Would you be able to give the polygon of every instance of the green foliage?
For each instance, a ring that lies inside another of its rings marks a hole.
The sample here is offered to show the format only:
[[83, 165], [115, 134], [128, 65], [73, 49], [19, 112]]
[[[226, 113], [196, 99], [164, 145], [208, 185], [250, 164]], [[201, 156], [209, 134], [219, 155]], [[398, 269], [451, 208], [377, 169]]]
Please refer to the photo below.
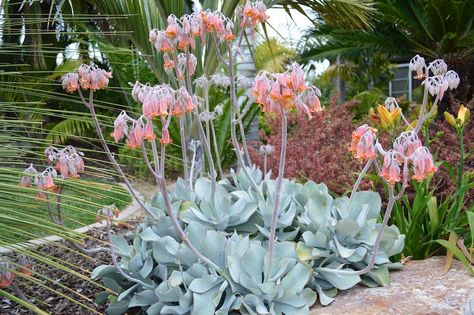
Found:
[[450, 232], [454, 232], [465, 240], [469, 249], [473, 246], [472, 239], [472, 222], [468, 222], [468, 218], [474, 210], [474, 205], [466, 204], [466, 194], [469, 190], [474, 189], [474, 185], [472, 181], [473, 175], [467, 173], [462, 185], [457, 188], [454, 194], [450, 195], [445, 200], [439, 200], [434, 194], [434, 190], [430, 190], [430, 182], [428, 181], [421, 183], [415, 185], [415, 190], [413, 199], [411, 201], [408, 197], [404, 197], [402, 202], [395, 205], [392, 217], [392, 222], [398, 226], [401, 232], [406, 235], [406, 244], [403, 252], [404, 256], [410, 256], [416, 259], [423, 259], [429, 257], [440, 250], [443, 243], [436, 243], [437, 240], [443, 239], [447, 239]]
[[94, 279], [101, 278], [106, 286], [116, 292], [117, 296], [103, 292], [100, 297], [103, 302], [107, 296], [112, 301], [107, 312], [111, 314], [124, 314], [129, 308], [137, 307], [146, 314], [159, 314], [169, 312], [177, 314], [226, 314], [231, 311], [254, 314], [260, 313], [281, 314], [309, 314], [309, 308], [316, 300], [317, 295], [323, 305], [329, 304], [338, 290], [346, 290], [358, 283], [372, 286], [389, 284], [388, 269], [401, 267], [388, 259], [403, 250], [404, 238], [395, 226], [389, 226], [385, 231], [374, 269], [361, 278], [353, 272], [362, 269], [368, 264], [380, 225], [377, 220], [381, 210], [381, 201], [377, 192], [356, 192], [351, 203], [347, 197], [335, 199], [329, 194], [326, 185], [309, 182], [303, 185], [286, 179], [283, 185], [275, 254], [269, 274], [267, 239], [274, 199], [275, 183], [268, 174], [264, 179], [259, 169], [246, 169], [257, 185], [258, 191], [254, 190], [243, 172], [231, 173], [231, 177], [220, 181], [217, 185], [214, 197], [209, 193], [211, 184], [208, 178], [198, 178], [192, 191], [179, 179], [174, 190], [170, 195], [171, 205], [185, 226], [185, 232], [193, 245], [220, 268], [222, 272], [203, 266], [179, 239], [164, 211], [164, 202], [160, 194], [154, 197], [151, 205], [160, 218], [156, 221], [147, 219], [127, 238], [114, 237], [112, 241], [121, 259], [120, 268], [143, 284], [127, 280], [112, 266], [100, 266], [91, 274]]
[[[57, 206], [61, 206], [66, 228], [74, 229], [95, 222], [97, 210], [105, 204], [115, 204], [120, 210], [130, 203], [130, 196], [126, 190], [119, 185], [101, 180], [79, 179], [70, 179], [63, 181], [58, 180], [56, 184], [63, 186], [61, 194], [52, 192], [48, 194], [52, 209], [55, 213]], [[10, 238], [2, 240], [6, 243], [21, 242], [47, 235], [58, 228], [49, 222], [48, 208], [45, 201], [36, 201], [36, 189], [18, 186], [19, 178], [23, 175], [21, 170], [10, 168], [0, 168], [0, 177], [4, 180], [0, 185], [3, 194], [0, 198], [0, 203], [3, 207], [7, 205], [23, 204], [24, 211], [7, 210], [3, 209], [0, 224], [5, 229], [11, 233]]]
[[257, 45], [256, 45], [254, 53], [256, 71], [264, 70], [270, 72], [277, 72], [275, 73], [283, 72], [286, 70], [285, 66], [297, 57], [295, 50], [286, 47], [282, 44], [278, 42], [275, 38], [272, 38]]
[[378, 12], [369, 19], [374, 28], [347, 28], [334, 23], [325, 23], [317, 26], [311, 34], [327, 39], [324, 42], [320, 41], [318, 45], [310, 46], [306, 56], [315, 58], [335, 56], [339, 55], [343, 57], [351, 56], [365, 50], [377, 51], [401, 58], [408, 58], [417, 53], [433, 58], [438, 58], [451, 54], [455, 54], [460, 59], [473, 53], [473, 18], [468, 12], [472, 12], [474, 4], [470, 1], [442, 0], [414, 1], [407, 2], [402, 0], [374, 0], [374, 7]]
[[355, 113], [354, 118], [359, 119], [366, 116], [370, 108], [375, 108], [379, 104], [383, 104], [387, 96], [379, 89], [373, 89], [370, 91], [365, 91], [358, 94], [353, 97], [356, 100], [360, 101], [360, 104], [350, 109]]

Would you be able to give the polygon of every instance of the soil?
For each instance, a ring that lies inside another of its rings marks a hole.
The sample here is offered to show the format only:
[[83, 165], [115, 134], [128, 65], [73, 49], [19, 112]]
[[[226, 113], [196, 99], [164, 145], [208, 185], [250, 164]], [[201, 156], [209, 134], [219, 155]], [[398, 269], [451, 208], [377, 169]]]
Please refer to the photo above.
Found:
[[[94, 268], [103, 264], [111, 264], [110, 254], [103, 252], [88, 256], [81, 254], [65, 242], [53, 242], [34, 251], [41, 256], [46, 256], [85, 276], [82, 278], [44, 263], [33, 260], [34, 280], [40, 283], [17, 278], [15, 281], [22, 291], [31, 301], [35, 305], [47, 313], [54, 314], [82, 315], [87, 314], [104, 314], [107, 305], [97, 305], [94, 301], [97, 294], [105, 290], [100, 287], [101, 283], [91, 281], [89, 277]], [[33, 312], [5, 297], [0, 297], [0, 314], [34, 314]], [[93, 229], [86, 234], [85, 247], [90, 248], [98, 246], [106, 246], [105, 229]], [[125, 223], [119, 222], [113, 226], [114, 234], [122, 235], [134, 230], [141, 219], [137, 218]], [[72, 301], [63, 296], [50, 290], [53, 289], [72, 299]], [[5, 291], [12, 293], [8, 287]], [[83, 307], [76, 302], [83, 303]], [[49, 288], [43, 288], [43, 284]], [[15, 257], [10, 260], [16, 261]]]

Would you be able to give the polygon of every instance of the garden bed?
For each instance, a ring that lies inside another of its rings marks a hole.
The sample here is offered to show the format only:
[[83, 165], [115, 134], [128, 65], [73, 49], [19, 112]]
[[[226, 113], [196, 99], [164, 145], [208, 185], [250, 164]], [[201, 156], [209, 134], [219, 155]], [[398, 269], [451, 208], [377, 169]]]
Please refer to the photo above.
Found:
[[[18, 281], [19, 286], [25, 295], [29, 297], [33, 303], [45, 311], [52, 314], [103, 314], [107, 305], [97, 305], [94, 301], [98, 293], [105, 290], [97, 284], [87, 279], [93, 269], [99, 265], [109, 263], [111, 259], [109, 253], [99, 253], [92, 256], [87, 256], [71, 249], [68, 245], [61, 241], [42, 246], [37, 249], [38, 254], [50, 257], [51, 260], [72, 263], [67, 267], [82, 274], [87, 278], [82, 278], [58, 268], [52, 268], [48, 265], [33, 261], [35, 275], [41, 283], [35, 284], [30, 281]], [[32, 314], [28, 310], [6, 298], [0, 298], [0, 314]], [[86, 247], [104, 246], [106, 239], [105, 228], [89, 230], [85, 243]], [[122, 235], [134, 230], [141, 218], [138, 218], [113, 226], [114, 234]], [[61, 294], [52, 292], [51, 289], [56, 290]], [[65, 294], [68, 298], [60, 296]], [[49, 288], [42, 287], [46, 284]]]
[[[409, 261], [401, 271], [391, 271], [391, 283], [388, 287], [367, 288], [363, 286], [357, 286], [353, 289], [341, 292], [336, 300], [328, 307], [317, 305], [313, 306], [311, 314], [444, 314], [460, 314], [469, 296], [474, 290], [474, 280], [469, 276], [460, 262], [454, 261], [451, 269], [447, 273], [443, 273], [444, 257], [435, 257], [422, 261]], [[104, 314], [107, 305], [97, 305], [94, 301], [96, 297], [103, 289], [97, 284], [64, 271], [39, 263], [34, 263], [34, 271], [54, 281], [40, 280], [41, 284], [34, 284], [30, 282], [19, 282], [20, 289], [37, 305], [50, 314]], [[65, 242], [57, 242], [38, 248], [38, 254], [49, 255], [52, 259], [74, 263], [72, 269], [83, 274], [88, 277], [94, 268], [101, 264], [108, 264], [111, 260], [109, 253], [100, 253], [91, 257], [69, 250], [65, 250]], [[0, 314], [31, 314], [31, 312], [6, 298], [0, 298]], [[85, 242], [87, 247], [102, 246], [106, 240], [105, 229], [94, 228], [87, 233], [88, 237]], [[113, 227], [114, 234], [123, 235], [135, 229], [141, 218], [136, 218], [125, 223], [121, 222]], [[44, 288], [42, 283], [57, 291], [66, 295], [74, 301], [69, 300]]]

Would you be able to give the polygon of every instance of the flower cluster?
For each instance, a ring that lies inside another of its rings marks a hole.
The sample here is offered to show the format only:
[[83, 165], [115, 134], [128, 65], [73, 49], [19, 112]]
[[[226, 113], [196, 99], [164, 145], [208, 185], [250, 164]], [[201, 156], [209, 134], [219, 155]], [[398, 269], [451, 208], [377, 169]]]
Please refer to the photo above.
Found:
[[265, 23], [269, 18], [266, 12], [266, 8], [265, 4], [261, 1], [252, 2], [248, 1], [243, 8], [243, 12], [242, 19], [240, 26], [243, 27], [254, 27], [260, 23]]
[[95, 91], [107, 87], [109, 82], [109, 79], [112, 78], [112, 73], [99, 68], [95, 65], [91, 65], [91, 66], [83, 64], [79, 68], [77, 72], [69, 73], [65, 74], [62, 78], [62, 86], [68, 93], [72, 93], [76, 91], [80, 88], [84, 90], [89, 90]]
[[298, 64], [292, 63], [286, 72], [273, 74], [265, 71], [260, 72], [256, 77], [253, 88], [253, 93], [256, 103], [261, 104], [263, 112], [273, 112], [280, 113], [282, 109], [289, 110], [295, 108], [300, 112], [305, 112], [309, 117], [313, 113], [320, 111], [322, 108], [319, 100], [320, 90], [314, 87], [309, 87], [305, 84], [304, 77], [304, 72]]
[[274, 151], [274, 147], [272, 145], [268, 144], [267, 144], [259, 147], [259, 153], [265, 155], [272, 154]]
[[0, 258], [0, 289], [4, 289], [11, 285], [16, 277], [16, 273], [20, 273], [26, 276], [31, 276], [33, 267], [31, 259], [24, 255], [19, 255], [18, 260], [16, 265], [12, 264], [7, 258]]
[[352, 137], [351, 144], [349, 150], [354, 154], [356, 158], [361, 160], [372, 159], [375, 157], [375, 147], [374, 147], [377, 136], [377, 130], [371, 127], [370, 128], [366, 123], [358, 128], [352, 133]]
[[0, 289], [4, 289], [11, 285], [13, 282], [15, 277], [15, 273], [13, 271], [14, 267], [11, 263], [5, 260], [1, 260], [3, 261], [0, 261]]
[[403, 132], [394, 142], [392, 150], [384, 151], [377, 139], [377, 131], [367, 125], [362, 125], [352, 135], [352, 141], [349, 150], [353, 152], [356, 158], [363, 160], [373, 160], [377, 161], [377, 152], [383, 157], [383, 164], [378, 174], [388, 183], [393, 186], [403, 178], [404, 185], [408, 183], [409, 170], [408, 168], [411, 164], [413, 171], [412, 180], [422, 181], [427, 177], [433, 174], [437, 169], [434, 165], [432, 156], [428, 149], [423, 146], [417, 135], [414, 131]]
[[25, 170], [23, 175], [20, 180], [19, 186], [24, 187], [31, 187], [33, 182], [35, 184], [37, 191], [37, 198], [43, 200], [47, 199], [46, 191], [55, 191], [57, 187], [55, 184], [53, 179], [59, 177], [63, 179], [70, 177], [77, 178], [79, 177], [79, 173], [84, 171], [84, 162], [82, 158], [84, 155], [82, 152], [78, 151], [72, 146], [67, 146], [60, 150], [53, 146], [49, 146], [45, 151], [46, 158], [49, 164], [54, 165], [47, 168], [42, 172], [37, 171], [32, 164]]
[[196, 108], [196, 100], [188, 93], [184, 87], [175, 90], [166, 84], [154, 86], [144, 85], [138, 82], [137, 81], [132, 90], [132, 97], [138, 102], [142, 104], [142, 111], [144, 116], [152, 118], [159, 116], [163, 117], [166, 116], [171, 115], [179, 117], [185, 113], [194, 111]]
[[111, 134], [117, 144], [123, 137], [127, 137], [127, 146], [130, 148], [138, 148], [142, 146], [143, 140], [152, 141], [156, 138], [151, 117], [142, 116], [136, 120], [128, 116], [125, 111], [122, 111], [114, 121], [114, 130]]
[[[443, 59], [437, 59], [426, 65], [424, 58], [418, 55], [411, 59], [409, 66], [410, 71], [416, 72], [415, 79], [421, 79], [426, 78], [423, 82], [431, 95], [434, 96], [436, 95], [439, 99], [443, 98], [445, 92], [449, 89], [456, 89], [460, 82], [460, 79], [457, 73], [451, 70], [447, 71], [447, 66]], [[431, 71], [432, 76], [429, 76]]]
[[82, 158], [84, 156], [83, 152], [77, 151], [73, 146], [69, 145], [60, 150], [53, 146], [46, 148], [45, 153], [47, 159], [50, 164], [54, 165], [56, 170], [59, 171], [63, 178], [73, 177], [74, 178], [78, 178], [80, 177], [78, 173], [84, 171], [84, 162]]
[[196, 98], [191, 96], [184, 87], [175, 90], [166, 84], [154, 86], [146, 85], [136, 82], [132, 90], [132, 97], [138, 102], [142, 104], [142, 116], [136, 120], [127, 115], [126, 111], [122, 111], [114, 121], [114, 130], [111, 134], [116, 143], [125, 137], [128, 139], [127, 144], [129, 148], [137, 148], [142, 146], [143, 140], [151, 141], [156, 139], [153, 126], [153, 118], [157, 117], [161, 118], [162, 124], [162, 137], [159, 141], [163, 144], [168, 144], [172, 142], [168, 129], [171, 117], [180, 117], [186, 113], [193, 112], [197, 107], [197, 102]]
[[[205, 44], [207, 35], [216, 36], [219, 40], [228, 42], [235, 39], [234, 28], [234, 23], [220, 12], [216, 11], [205, 10], [184, 15], [179, 19], [174, 15], [170, 15], [167, 20], [167, 27], [163, 30], [154, 29], [149, 32], [149, 40], [158, 52], [163, 52], [164, 70], [169, 75], [177, 65], [176, 71], [178, 79], [183, 79], [184, 75], [184, 64], [188, 63], [188, 69], [191, 75], [195, 72], [190, 70], [196, 68], [197, 58], [189, 52], [195, 49], [196, 45], [196, 38], [199, 38], [202, 44]], [[268, 18], [266, 11], [266, 7], [262, 1], [251, 2], [249, 0], [241, 10], [241, 27], [254, 27], [259, 23], [264, 23]], [[185, 53], [177, 55], [176, 50], [184, 51]]]
[[96, 222], [99, 222], [103, 220], [104, 219], [109, 221], [109, 222], [113, 220], [114, 217], [118, 217], [120, 214], [121, 213], [119, 209], [114, 205], [110, 205], [104, 207], [99, 210], [98, 211], [96, 217]]

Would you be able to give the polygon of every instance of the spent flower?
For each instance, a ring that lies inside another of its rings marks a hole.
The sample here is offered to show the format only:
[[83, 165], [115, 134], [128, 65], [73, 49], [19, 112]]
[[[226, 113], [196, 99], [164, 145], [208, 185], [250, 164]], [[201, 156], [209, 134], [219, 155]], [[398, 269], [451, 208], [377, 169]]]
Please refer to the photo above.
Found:
[[30, 187], [34, 177], [35, 176], [39, 173], [38, 172], [33, 166], [33, 164], [29, 164], [31, 165], [26, 169], [25, 168], [24, 174], [21, 178], [19, 185], [19, 186], [24, 187]]

